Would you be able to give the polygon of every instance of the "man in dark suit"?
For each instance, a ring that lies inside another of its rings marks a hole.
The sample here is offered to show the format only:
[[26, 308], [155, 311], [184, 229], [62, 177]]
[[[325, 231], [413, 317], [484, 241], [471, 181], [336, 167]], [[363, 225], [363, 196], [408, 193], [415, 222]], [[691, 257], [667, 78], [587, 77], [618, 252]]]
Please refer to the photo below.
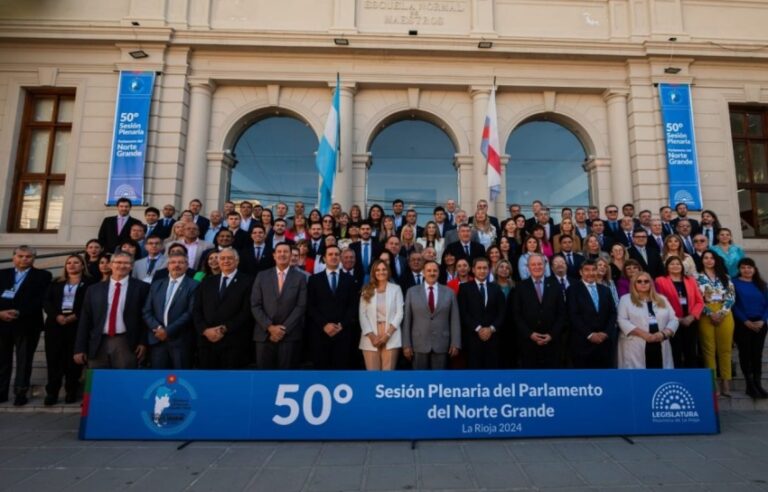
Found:
[[220, 274], [204, 278], [197, 290], [194, 306], [193, 319], [197, 334], [200, 367], [204, 369], [236, 369], [244, 367], [250, 358], [250, 344], [253, 322], [250, 310], [250, 298], [254, 277], [238, 270], [239, 256], [236, 250], [228, 248], [219, 252]]
[[400, 233], [401, 235], [402, 230], [405, 225], [411, 225], [414, 229], [415, 238], [423, 237], [423, 228], [416, 223], [418, 219], [416, 210], [412, 209], [406, 210], [404, 221], [400, 227], [396, 231], [399, 237]]
[[551, 242], [553, 237], [558, 234], [559, 234], [560, 230], [559, 224], [555, 224], [550, 215], [550, 208], [542, 207], [539, 211], [536, 219], [529, 232], [532, 232], [533, 228], [538, 225], [544, 228], [546, 239]]
[[168, 260], [168, 277], [153, 283], [143, 309], [143, 319], [149, 330], [148, 337], [151, 368], [156, 369], [188, 369], [192, 367], [192, 352], [196, 334], [192, 318], [195, 298], [198, 282], [186, 275], [188, 268], [188, 257], [182, 253], [174, 253]]
[[584, 260], [584, 256], [578, 253], [573, 250], [573, 244], [574, 242], [572, 237], [565, 235], [559, 236], [560, 252], [555, 256], [560, 256], [565, 259], [567, 267], [567, 274], [569, 278], [578, 278], [580, 266]]
[[362, 269], [356, 267], [356, 254], [352, 249], [348, 248], [342, 251], [341, 256], [341, 272], [349, 275], [352, 277], [358, 296], [362, 288], [363, 274]]
[[172, 227], [176, 220], [174, 217], [176, 212], [176, 208], [171, 204], [165, 204], [162, 210], [162, 216], [159, 221], [164, 228], [170, 232], [172, 231]]
[[384, 247], [384, 248], [391, 253], [393, 259], [390, 267], [392, 271], [392, 280], [399, 285], [402, 285], [402, 281], [409, 271], [408, 265], [408, 261], [405, 257], [401, 256], [401, 240], [395, 235], [388, 237]]
[[635, 230], [635, 226], [632, 217], [624, 216], [619, 222], [620, 227], [618, 232], [614, 234], [614, 242], [618, 242], [625, 246], [625, 248], [630, 248], [633, 244], [633, 237]]
[[693, 250], [691, 254], [692, 257], [696, 266], [697, 271], [702, 271], [703, 266], [702, 261], [702, 257], [705, 251], [709, 249], [710, 245], [707, 238], [702, 234], [698, 234], [693, 237], [691, 241], [693, 245]]
[[309, 237], [307, 238], [308, 244], [308, 251], [307, 256], [316, 260], [323, 257], [325, 249], [325, 243], [322, 231], [322, 225], [319, 223], [314, 223], [309, 226]]
[[351, 368], [350, 357], [352, 352], [351, 347], [355, 341], [355, 319], [357, 315], [358, 295], [354, 280], [351, 275], [342, 273], [340, 268], [341, 251], [336, 245], [326, 247], [325, 256], [325, 270], [310, 277], [307, 286], [307, 314], [313, 364], [315, 369], [328, 369], [345, 370]]
[[659, 210], [659, 215], [662, 222], [663, 233], [664, 237], [669, 235], [675, 233], [675, 228], [671, 221], [673, 221], [672, 208], [668, 206], [662, 206]]
[[112, 272], [110, 280], [93, 285], [87, 291], [79, 324], [74, 357], [78, 364], [88, 364], [88, 368], [97, 369], [111, 368], [118, 369], [134, 369], [138, 367], [138, 362], [144, 358], [146, 348], [147, 332], [142, 313], [150, 287], [146, 282], [129, 277], [133, 262], [131, 254], [120, 252], [114, 254], [110, 261]]
[[249, 236], [249, 232], [247, 232], [241, 228], [241, 217], [239, 213], [235, 211], [228, 213], [226, 218], [227, 224], [227, 230], [229, 230], [232, 235], [233, 239], [231, 244], [234, 249], [240, 251], [247, 247], [252, 242]]
[[162, 239], [166, 239], [170, 234], [170, 229], [165, 227], [161, 221], [160, 223], [160, 211], [154, 207], [149, 207], [144, 211], [145, 223], [145, 237], [148, 237], [154, 234], [158, 236]]
[[592, 221], [590, 227], [590, 232], [597, 235], [599, 241], [601, 245], [601, 250], [606, 252], [610, 252], [610, 250], [613, 245], [613, 236], [605, 232], [605, 224], [603, 220], [598, 218]]
[[276, 245], [282, 242], [288, 243], [290, 245], [294, 244], [293, 240], [286, 237], [286, 219], [276, 218], [273, 222], [272, 228], [267, 235], [266, 242], [272, 251]]
[[488, 282], [487, 278], [490, 271], [490, 265], [488, 259], [484, 257], [479, 257], [474, 260], [472, 269], [474, 277], [474, 281], [464, 283], [459, 286], [458, 301], [463, 338], [466, 342], [467, 364], [469, 369], [500, 369], [500, 345], [497, 331], [503, 327], [505, 308], [505, 296], [497, 284]]
[[616, 240], [615, 237], [619, 234], [620, 230], [619, 215], [619, 210], [617, 205], [613, 204], [610, 204], [605, 207], [605, 234], [610, 236]]
[[648, 247], [648, 235], [644, 229], [638, 227], [633, 234], [633, 244], [628, 250], [629, 257], [639, 262], [645, 272], [648, 272], [654, 279], [664, 274], [664, 267], [658, 250], [654, 248]]
[[424, 279], [423, 285], [409, 289], [405, 297], [404, 318], [402, 329], [402, 340], [404, 357], [413, 361], [413, 368], [417, 370], [444, 369], [448, 366], [448, 357], [455, 357], [461, 348], [461, 326], [457, 299], [451, 289], [438, 283], [439, 265], [432, 260], [423, 265]]
[[379, 257], [383, 248], [380, 242], [371, 239], [372, 233], [372, 228], [370, 222], [363, 222], [360, 226], [360, 241], [351, 243], [349, 247], [356, 254], [356, 268], [360, 268], [364, 276], [363, 285], [367, 280], [371, 264]]
[[676, 204], [675, 209], [677, 216], [671, 222], [672, 227], [677, 230], [678, 222], [685, 219], [690, 222], [691, 229], [690, 234], [694, 235], [700, 232], [700, 225], [698, 221], [692, 218], [688, 214], [688, 209], [687, 204], [681, 202]]
[[255, 224], [251, 231], [251, 238], [252, 244], [244, 247], [239, 250], [240, 256], [240, 263], [239, 268], [243, 271], [255, 277], [260, 272], [268, 269], [274, 266], [273, 251], [271, 243], [265, 240], [266, 235], [264, 227], [260, 224]]
[[532, 276], [518, 284], [513, 297], [508, 302], [514, 302], [514, 312], [521, 343], [521, 367], [527, 369], [550, 369], [559, 367], [562, 337], [566, 324], [566, 308], [561, 288], [552, 277], [545, 277], [545, 265], [543, 255], [533, 254], [528, 259], [528, 268]]
[[479, 242], [471, 241], [472, 232], [470, 226], [466, 224], [462, 224], [458, 226], [458, 241], [452, 243], [446, 246], [446, 250], [456, 257], [456, 259], [466, 258], [471, 265], [476, 258], [483, 257], [485, 256], [485, 248]]
[[571, 355], [574, 367], [586, 369], [590, 368], [597, 369], [614, 367], [614, 350], [617, 333], [616, 321], [617, 317], [616, 307], [610, 290], [605, 286], [596, 284], [596, 276], [597, 268], [595, 260], [585, 260], [581, 266], [581, 280], [572, 284], [567, 292], [567, 304], [569, 313], [570, 329]]
[[664, 233], [663, 222], [658, 218], [653, 218], [650, 223], [650, 232], [648, 238], [648, 247], [656, 250], [660, 255], [663, 249], [664, 241], [666, 236]]
[[274, 248], [275, 267], [260, 273], [254, 284], [251, 299], [251, 310], [256, 323], [253, 335], [256, 347], [256, 364], [259, 369], [294, 369], [297, 364], [304, 322], [307, 299], [307, 287], [305, 277], [302, 273], [290, 267], [291, 249], [290, 245], [283, 243]]
[[400, 283], [404, 298], [406, 295], [408, 290], [415, 285], [421, 285], [424, 281], [423, 266], [424, 268], [424, 260], [420, 251], [412, 250], [408, 256], [408, 270], [401, 276]]
[[129, 238], [131, 227], [135, 224], [141, 224], [141, 221], [130, 216], [132, 205], [131, 201], [127, 198], [119, 198], [116, 205], [118, 215], [107, 217], [103, 220], [98, 233], [98, 239], [106, 252], [113, 253], [116, 249], [119, 243]]
[[454, 229], [454, 226], [448, 221], [445, 209], [441, 206], [436, 206], [433, 211], [434, 220], [437, 226], [440, 233], [441, 238], [446, 238], [446, 233]]
[[16, 356], [16, 374], [14, 384], [14, 405], [21, 406], [28, 402], [28, 390], [30, 386], [33, 359], [43, 326], [43, 301], [52, 276], [49, 272], [33, 267], [37, 251], [27, 246], [18, 246], [13, 253], [13, 267], [0, 270], [0, 402], [8, 401], [8, 396], [14, 351]]
[[190, 201], [189, 205], [189, 209], [193, 214], [193, 222], [198, 225], [199, 237], [201, 240], [204, 239], [207, 232], [210, 226], [210, 222], [208, 218], [204, 217], [201, 213], [202, 209], [202, 203], [199, 199], [195, 198]]

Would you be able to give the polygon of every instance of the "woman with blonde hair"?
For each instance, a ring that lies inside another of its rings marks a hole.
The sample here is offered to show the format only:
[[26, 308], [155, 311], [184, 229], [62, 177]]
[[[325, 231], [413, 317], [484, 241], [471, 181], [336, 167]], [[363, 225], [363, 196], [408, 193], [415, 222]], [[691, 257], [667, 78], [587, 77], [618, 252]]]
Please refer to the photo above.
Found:
[[431, 247], [435, 249], [438, 265], [440, 263], [445, 247], [445, 241], [440, 234], [439, 228], [435, 221], [428, 221], [425, 226], [422, 237], [417, 239], [416, 242], [424, 248]]
[[606, 252], [602, 251], [599, 238], [597, 234], [591, 233], [586, 236], [582, 242], [583, 246], [582, 252], [585, 259], [596, 259], [601, 257], [605, 258], [610, 261], [610, 256]]
[[367, 370], [395, 370], [399, 349], [402, 345], [401, 340], [401, 324], [403, 317], [403, 297], [401, 288], [390, 281], [390, 267], [382, 260], [376, 260], [372, 263], [370, 281], [362, 288], [359, 309], [359, 320], [362, 334], [359, 347], [362, 352]]
[[611, 273], [611, 266], [607, 259], [601, 257], [596, 260], [597, 274], [597, 278], [596, 282], [609, 288], [611, 292], [614, 302], [617, 307], [620, 299], [619, 297], [617, 288]]
[[411, 252], [417, 249], [416, 236], [416, 228], [409, 224], [405, 224], [407, 225], [402, 226], [400, 234], [401, 248], [400, 255], [408, 258]]
[[622, 243], [614, 243], [610, 249], [610, 268], [613, 280], [616, 281], [621, 277], [624, 267], [624, 262], [629, 259], [627, 248]]
[[667, 259], [673, 256], [679, 257], [683, 264], [685, 276], [697, 276], [696, 265], [692, 257], [684, 250], [682, 238], [676, 234], [670, 234], [664, 239], [662, 253], [661, 251], [662, 261], [666, 264]]
[[477, 232], [477, 241], [486, 249], [496, 241], [496, 229], [491, 223], [486, 211], [482, 209], [478, 209], [475, 213], [471, 227], [472, 231]]
[[560, 232], [552, 237], [552, 242], [555, 254], [560, 253], [560, 244], [559, 239], [563, 236], [570, 236], [573, 240], [573, 249], [578, 251], [582, 249], [582, 241], [578, 234], [577, 234], [571, 218], [563, 218], [560, 224]]
[[631, 278], [630, 293], [623, 296], [619, 303], [617, 320], [621, 333], [618, 343], [618, 367], [628, 369], [673, 369], [674, 365], [671, 346], [669, 340], [675, 333], [678, 327], [678, 320], [667, 299], [655, 291], [652, 277], [646, 272], [639, 272]]

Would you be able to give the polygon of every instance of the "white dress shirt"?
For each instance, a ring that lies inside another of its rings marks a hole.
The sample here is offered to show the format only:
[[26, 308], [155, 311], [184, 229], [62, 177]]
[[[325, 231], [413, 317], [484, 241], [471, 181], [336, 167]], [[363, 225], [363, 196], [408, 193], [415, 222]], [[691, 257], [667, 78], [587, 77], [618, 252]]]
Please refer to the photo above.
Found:
[[[124, 334], [127, 330], [123, 317], [128, 286], [129, 281], [129, 277], [125, 277], [118, 282], [122, 285], [118, 302], [115, 334]], [[108, 295], [107, 314], [103, 330], [104, 335], [109, 333], [109, 313], [111, 312], [114, 294], [117, 282], [114, 279], [110, 278]]]

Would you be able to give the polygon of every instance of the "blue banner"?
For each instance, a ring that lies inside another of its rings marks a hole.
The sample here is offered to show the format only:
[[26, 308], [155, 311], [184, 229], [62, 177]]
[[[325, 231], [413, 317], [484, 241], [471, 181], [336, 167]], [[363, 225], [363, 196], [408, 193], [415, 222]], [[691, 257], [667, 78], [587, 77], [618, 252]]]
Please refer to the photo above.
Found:
[[115, 205], [118, 199], [124, 197], [130, 199], [134, 205], [142, 205], [144, 198], [144, 170], [146, 155], [150, 108], [155, 76], [155, 72], [127, 72], [120, 72], [118, 97], [117, 99], [107, 195], [107, 205]]
[[692, 111], [692, 103], [690, 86], [686, 84], [659, 84], [660, 102], [664, 130], [669, 184], [669, 194], [670, 206], [674, 207], [679, 203], [685, 203], [690, 210], [702, 210], [703, 206], [700, 186]]
[[89, 372], [80, 431], [81, 439], [178, 440], [402, 440], [431, 439], [678, 434], [706, 434], [719, 432], [711, 370], [559, 370], [537, 371], [407, 371], [385, 372], [344, 371], [215, 371], [97, 370]]

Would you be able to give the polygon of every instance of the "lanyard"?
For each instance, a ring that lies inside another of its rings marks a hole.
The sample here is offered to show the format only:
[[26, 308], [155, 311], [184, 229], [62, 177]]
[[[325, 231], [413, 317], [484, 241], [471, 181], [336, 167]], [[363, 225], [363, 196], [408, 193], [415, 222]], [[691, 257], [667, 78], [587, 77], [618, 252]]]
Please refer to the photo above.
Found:
[[14, 281], [14, 285], [13, 290], [17, 292], [19, 288], [21, 284], [22, 284], [29, 272], [29, 268], [23, 272], [19, 273], [16, 271], [14, 271], [15, 278]]

